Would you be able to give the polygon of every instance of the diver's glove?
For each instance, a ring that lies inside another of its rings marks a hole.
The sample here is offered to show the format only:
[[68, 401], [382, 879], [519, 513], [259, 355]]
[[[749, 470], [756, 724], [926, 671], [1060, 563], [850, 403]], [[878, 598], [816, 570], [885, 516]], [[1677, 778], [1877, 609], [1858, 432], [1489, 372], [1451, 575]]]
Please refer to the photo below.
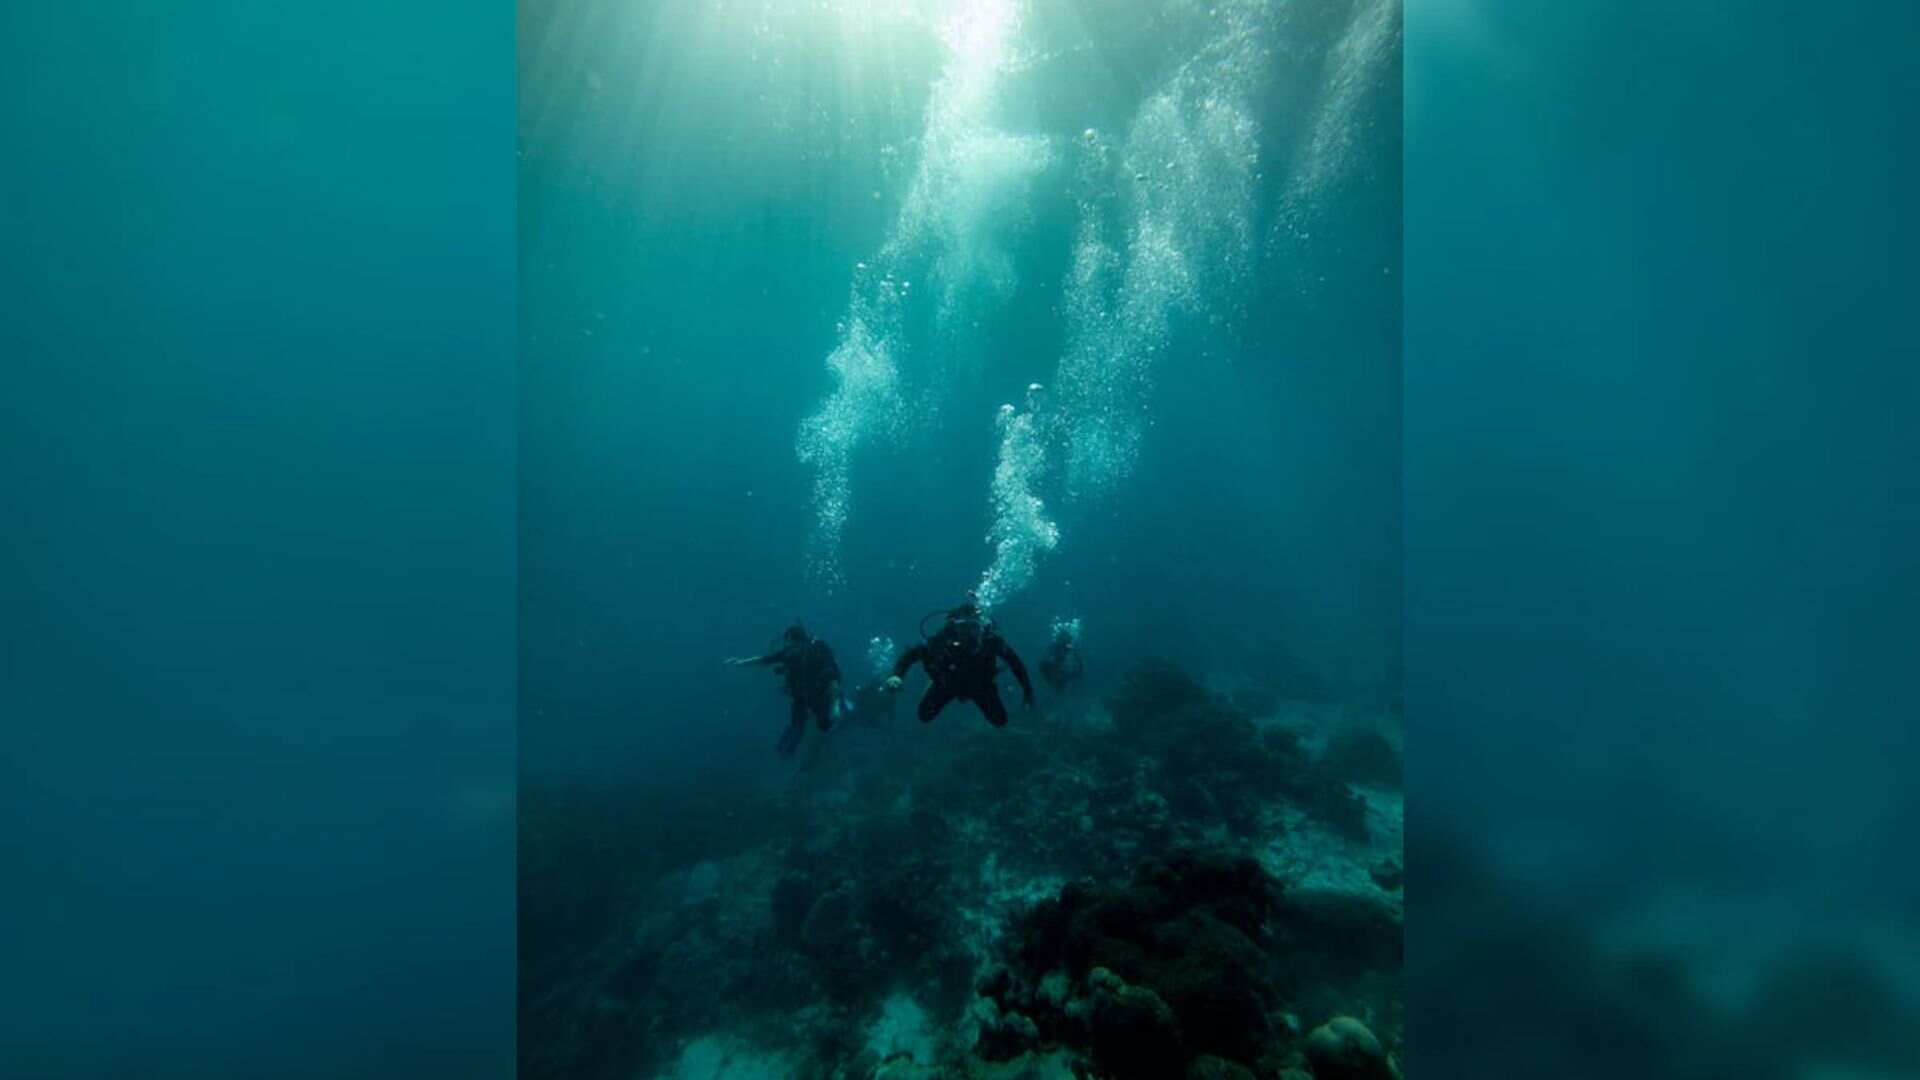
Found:
[[903, 685], [903, 681], [900, 676], [894, 675], [889, 677], [882, 683], [885, 690], [890, 693], [899, 691]]

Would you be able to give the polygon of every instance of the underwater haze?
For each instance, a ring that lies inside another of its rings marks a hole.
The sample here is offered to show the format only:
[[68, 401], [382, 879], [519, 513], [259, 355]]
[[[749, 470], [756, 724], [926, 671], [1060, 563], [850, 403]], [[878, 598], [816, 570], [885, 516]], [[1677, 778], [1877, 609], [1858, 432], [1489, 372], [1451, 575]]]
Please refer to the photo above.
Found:
[[[1062, 538], [1001, 614], [1036, 633], [1055, 612], [1086, 615], [1090, 633], [1189, 654], [1285, 650], [1356, 687], [1389, 685], [1398, 659], [1398, 16], [1344, 5], [1145, 5], [1132, 14], [1039, 4], [990, 55], [946, 55], [938, 6], [855, 5], [827, 20], [810, 5], [758, 4], [697, 13], [674, 5], [522, 5], [523, 663], [528, 707], [566, 713], [524, 728], [524, 764], [534, 774], [612, 765], [609, 754], [706, 742], [716, 724], [663, 722], [714, 705], [713, 660], [760, 644], [798, 614], [844, 641], [910, 633], [918, 617], [979, 583], [991, 562], [997, 410], [1038, 382], [1065, 405], [1078, 378], [1094, 385], [1074, 453], [1112, 424], [1133, 428], [1127, 481], [1048, 504]], [[1038, 482], [1066, 489], [1065, 453]], [[881, 300], [890, 272], [907, 300]]]
[[[1321, 1041], [1365, 1036], [1386, 1066], [1398, 1043], [1400, 565], [1400, 10], [1395, 0], [1102, 4], [1074, 0], [524, 4], [520, 7], [521, 1067], [528, 1076], [1009, 1075], [1298, 1064], [1334, 1018]], [[1025, 710], [1005, 677], [1013, 723], [995, 730], [965, 701], [918, 725], [914, 673], [893, 716], [855, 716], [777, 756], [789, 706], [767, 672], [720, 661], [764, 652], [796, 617], [834, 649], [851, 695], [971, 590], [1032, 669], [1059, 626], [1077, 634], [1087, 678]], [[1149, 921], [1139, 933], [1183, 946], [1146, 954], [1052, 933], [1122, 907]]]
[[1920, 891], [1915, 875], [1915, 607], [1920, 601], [1919, 379], [1912, 326], [1916, 74], [1906, 54], [1920, 16], [1911, 5], [1434, 1], [1408, 13], [1407, 686], [1417, 824], [1409, 844], [1410, 1057], [1446, 1076], [1907, 1078], [1920, 1075]]
[[0, 14], [0, 232], [0, 727], [0, 1074], [11, 1078], [500, 1076], [513, 1061], [513, 256], [511, 19], [462, 4], [208, 2], [191, 4], [8, 4]]

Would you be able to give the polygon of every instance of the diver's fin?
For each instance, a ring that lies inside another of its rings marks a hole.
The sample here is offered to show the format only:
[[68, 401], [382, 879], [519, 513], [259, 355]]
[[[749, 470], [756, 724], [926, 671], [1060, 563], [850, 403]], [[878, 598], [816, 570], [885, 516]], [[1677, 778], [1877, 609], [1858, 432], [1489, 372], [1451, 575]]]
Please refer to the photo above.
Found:
[[783, 732], [776, 749], [781, 757], [789, 757], [794, 753], [804, 733], [804, 724], [795, 724], [790, 726]]

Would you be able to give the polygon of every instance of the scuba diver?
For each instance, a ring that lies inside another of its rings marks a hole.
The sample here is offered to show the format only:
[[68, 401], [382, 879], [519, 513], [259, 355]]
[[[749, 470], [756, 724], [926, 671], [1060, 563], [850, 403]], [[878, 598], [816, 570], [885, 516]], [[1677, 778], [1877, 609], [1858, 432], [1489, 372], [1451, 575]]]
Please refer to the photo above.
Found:
[[893, 672], [884, 685], [890, 691], [899, 691], [905, 674], [916, 663], [922, 664], [932, 683], [918, 705], [919, 720], [929, 723], [948, 702], [958, 699], [974, 702], [992, 725], [999, 728], [1008, 722], [1008, 713], [996, 687], [997, 662], [1003, 659], [1022, 687], [1024, 704], [1030, 708], [1034, 702], [1033, 689], [1023, 662], [997, 633], [991, 619], [981, 612], [976, 602], [971, 599], [945, 613], [947, 620], [938, 632], [902, 654], [893, 665]]
[[1057, 622], [1054, 627], [1054, 637], [1040, 666], [1040, 671], [1045, 681], [1056, 694], [1064, 693], [1070, 685], [1081, 678], [1084, 672], [1083, 661], [1077, 643], [1076, 632], [1079, 620], [1068, 622]]
[[812, 712], [822, 733], [831, 729], [834, 721], [846, 707], [840, 692], [840, 672], [831, 648], [823, 641], [810, 635], [797, 619], [784, 633], [781, 643], [763, 656], [730, 658], [724, 662], [730, 666], [775, 666], [784, 677], [787, 692], [793, 701], [790, 724], [780, 738], [777, 749], [781, 757], [790, 756], [798, 746], [804, 733], [807, 713]]
[[875, 728], [890, 726], [897, 712], [898, 697], [887, 688], [886, 681], [891, 669], [895, 651], [892, 639], [876, 636], [869, 640], [867, 652], [870, 677], [855, 687], [849, 697], [850, 707], [844, 719], [856, 725]]
[[860, 686], [853, 693], [847, 717], [854, 724], [870, 727], [885, 727], [891, 724], [896, 710], [897, 696], [888, 689], [885, 679], [877, 679]]

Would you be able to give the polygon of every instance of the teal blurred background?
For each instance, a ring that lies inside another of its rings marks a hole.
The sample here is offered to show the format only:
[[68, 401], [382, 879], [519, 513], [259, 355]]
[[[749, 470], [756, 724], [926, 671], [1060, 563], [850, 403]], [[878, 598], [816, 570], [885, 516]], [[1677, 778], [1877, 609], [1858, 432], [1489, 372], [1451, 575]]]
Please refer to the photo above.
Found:
[[1914, 866], [1917, 649], [1912, 613], [1920, 599], [1920, 370], [1911, 318], [1920, 79], [1906, 54], [1920, 24], [1911, 6], [1879, 4], [1521, 3], [1433, 0], [1407, 10], [1406, 375], [1409, 1059], [1430, 1076], [1920, 1076], [1920, 879]]
[[0, 11], [0, 787], [0, 1075], [11, 1077], [506, 1076], [513, 1066], [513, 21], [509, 5], [33, 3]]

